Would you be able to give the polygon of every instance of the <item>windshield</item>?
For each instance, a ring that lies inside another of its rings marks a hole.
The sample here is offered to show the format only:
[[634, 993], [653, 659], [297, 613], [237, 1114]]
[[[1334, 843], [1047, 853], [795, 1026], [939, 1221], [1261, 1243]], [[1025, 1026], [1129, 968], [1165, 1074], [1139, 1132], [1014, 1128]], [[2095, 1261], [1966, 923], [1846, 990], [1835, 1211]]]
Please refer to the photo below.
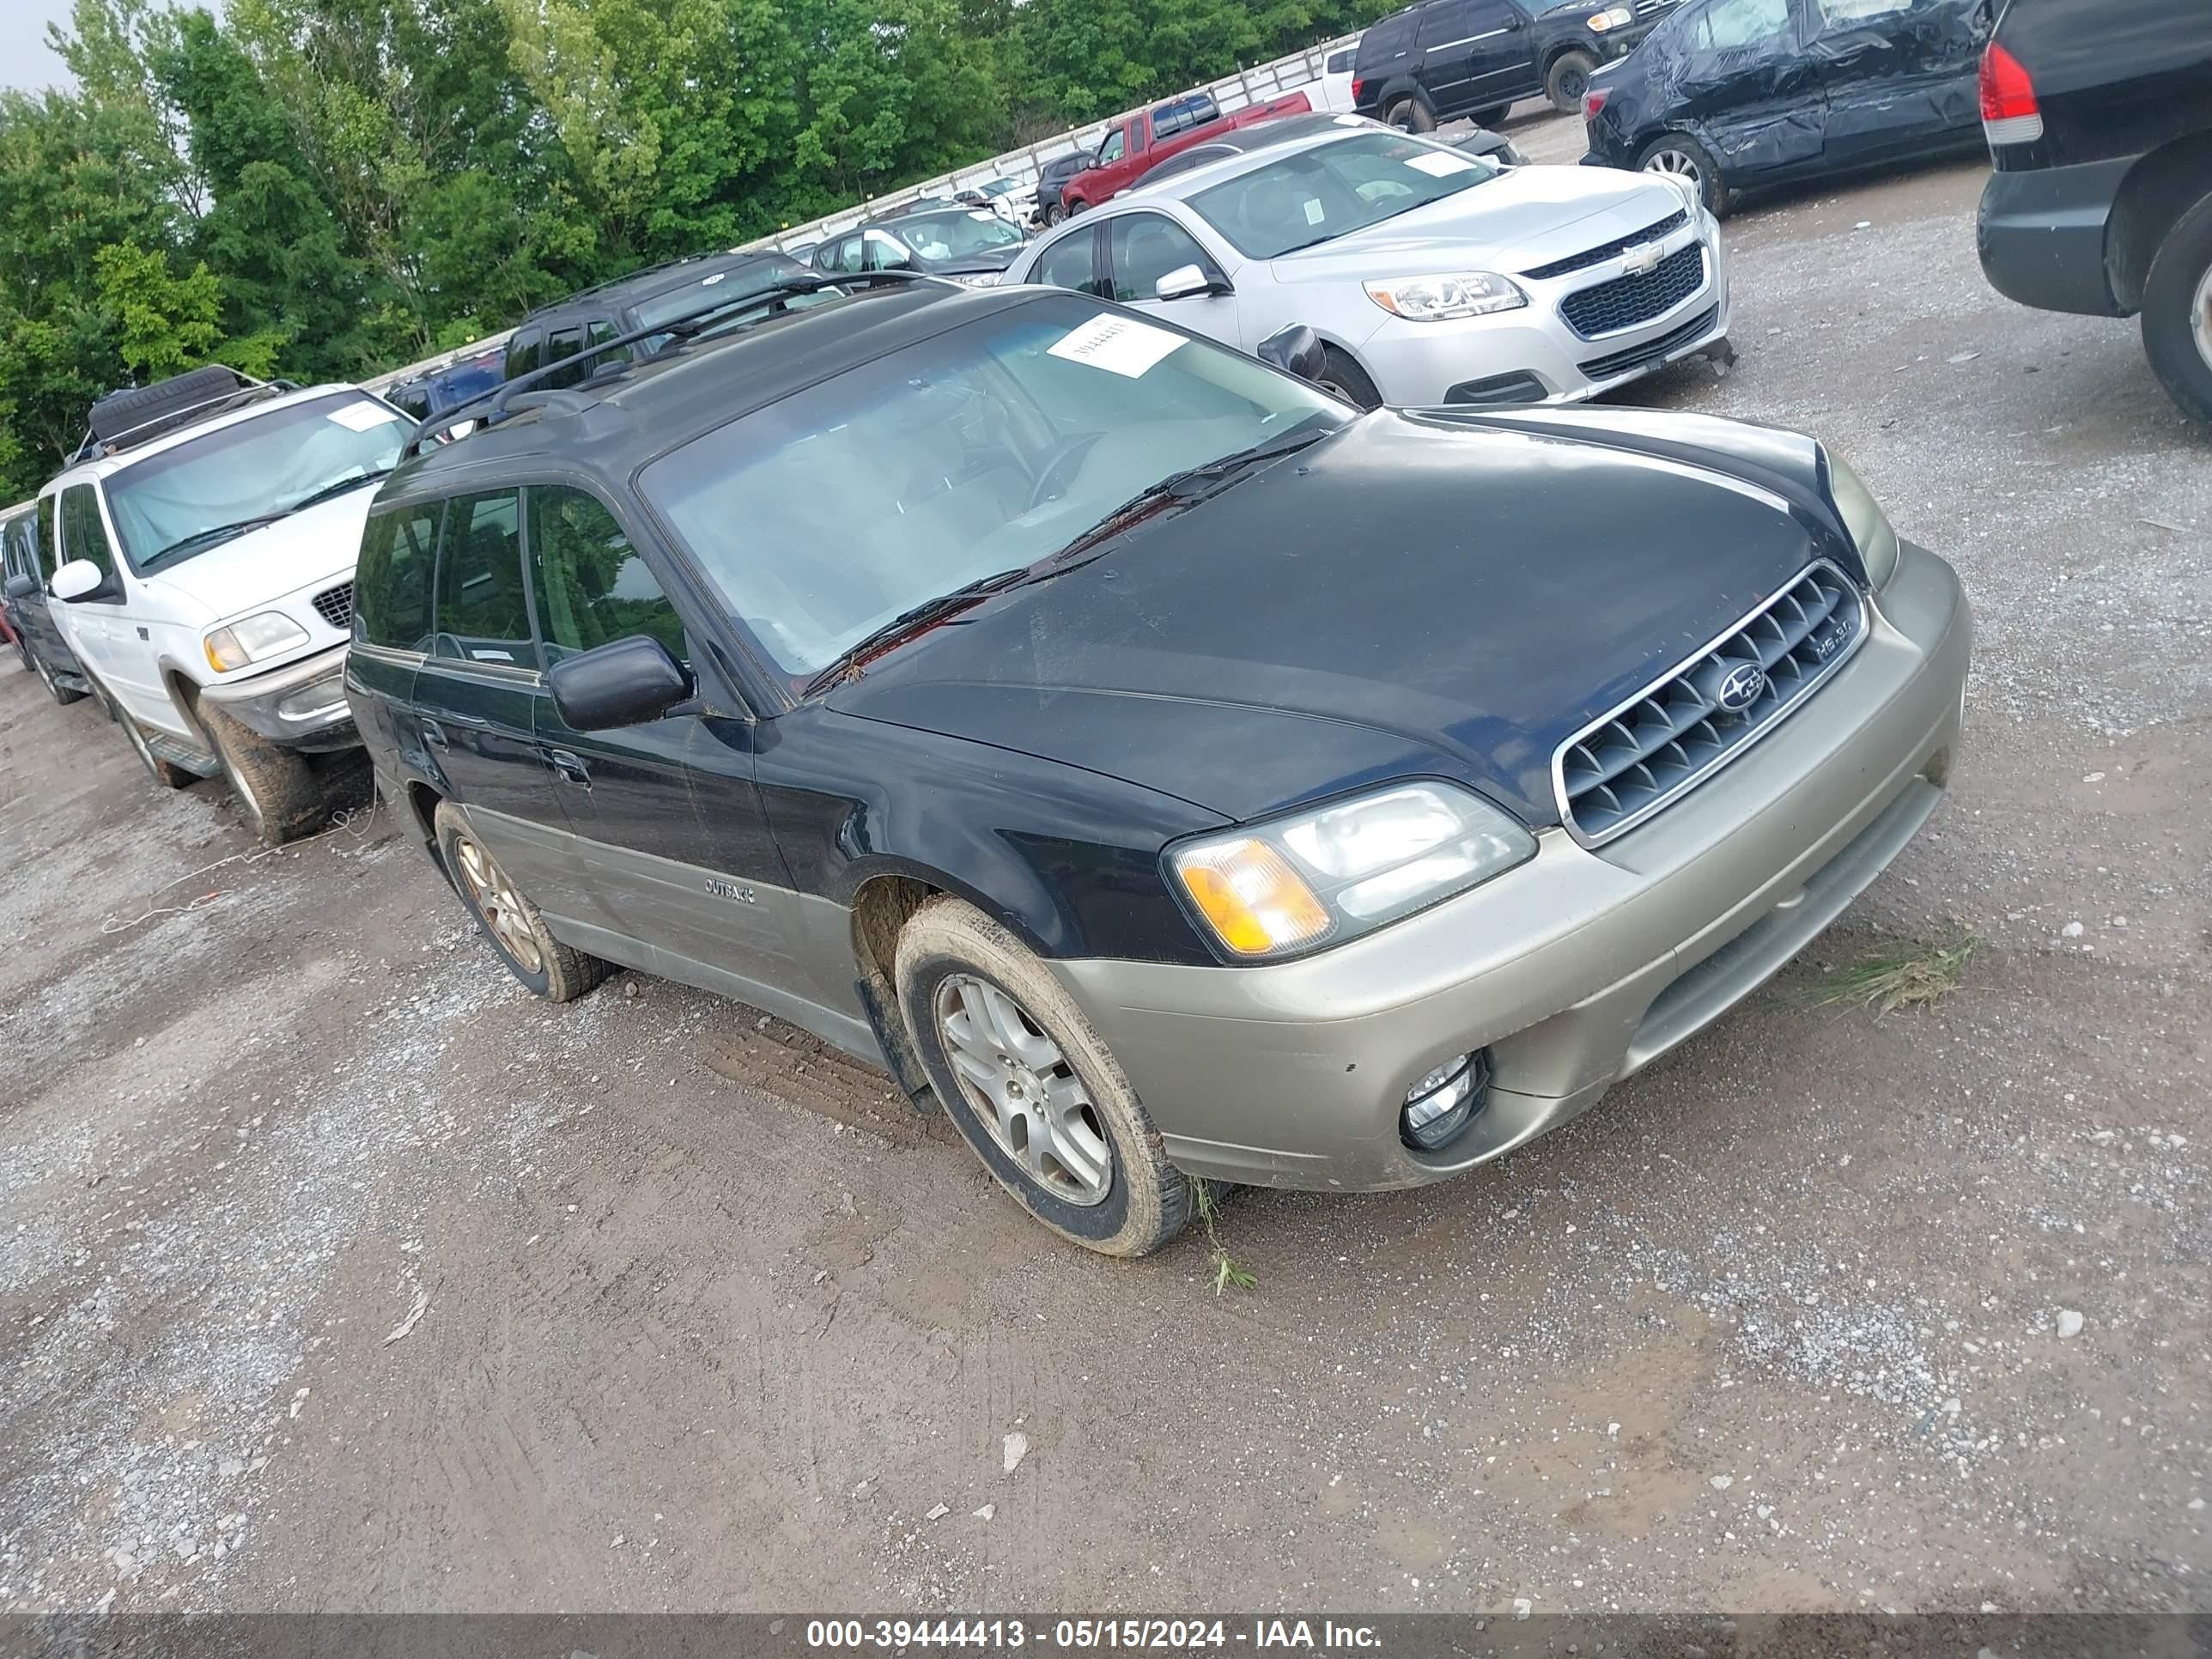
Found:
[[894, 617], [977, 579], [1045, 561], [1150, 486], [1307, 423], [1340, 424], [1351, 412], [1316, 389], [1242, 356], [1069, 295], [1041, 292], [1035, 300], [921, 341], [816, 385], [696, 439], [645, 469], [641, 486], [776, 665], [801, 681]]
[[921, 259], [937, 261], [957, 259], [1016, 244], [1022, 240], [1019, 231], [995, 213], [984, 210], [960, 210], [957, 211], [906, 218], [883, 227], [898, 236]]
[[1269, 258], [1322, 244], [1450, 196], [1497, 177], [1498, 170], [1480, 159], [1408, 137], [1369, 132], [1275, 160], [1189, 197], [1189, 205], [1242, 252], [1253, 258]]
[[412, 428], [398, 412], [362, 393], [347, 391], [267, 410], [136, 461], [107, 478], [103, 486], [125, 556], [137, 571], [170, 568], [266, 520], [390, 471]]
[[639, 329], [651, 329], [725, 299], [734, 301], [763, 291], [805, 269], [796, 261], [779, 256], [765, 257], [736, 269], [711, 274], [667, 292], [637, 301], [632, 308]]

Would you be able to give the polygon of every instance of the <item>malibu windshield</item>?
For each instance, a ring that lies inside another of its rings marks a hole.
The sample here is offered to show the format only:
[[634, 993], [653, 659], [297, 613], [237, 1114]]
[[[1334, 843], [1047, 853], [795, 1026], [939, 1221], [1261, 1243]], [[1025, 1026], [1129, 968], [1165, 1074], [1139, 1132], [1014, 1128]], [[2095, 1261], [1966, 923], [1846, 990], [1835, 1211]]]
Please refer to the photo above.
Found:
[[125, 559], [139, 572], [167, 568], [253, 528], [388, 473], [413, 427], [398, 411], [359, 392], [345, 392], [264, 410], [144, 457], [106, 478], [103, 486]]
[[1042, 290], [1036, 300], [894, 351], [708, 433], [646, 468], [641, 486], [767, 653], [786, 672], [803, 680], [896, 617], [984, 578], [1046, 562], [1140, 493], [1177, 474], [1253, 447], [1304, 425], [1340, 425], [1352, 412], [1322, 392], [1252, 359], [1073, 296]]
[[1455, 149], [1385, 133], [1367, 133], [1282, 157], [1192, 196], [1188, 204], [1243, 254], [1269, 260], [1375, 225], [1496, 178], [1498, 168]]

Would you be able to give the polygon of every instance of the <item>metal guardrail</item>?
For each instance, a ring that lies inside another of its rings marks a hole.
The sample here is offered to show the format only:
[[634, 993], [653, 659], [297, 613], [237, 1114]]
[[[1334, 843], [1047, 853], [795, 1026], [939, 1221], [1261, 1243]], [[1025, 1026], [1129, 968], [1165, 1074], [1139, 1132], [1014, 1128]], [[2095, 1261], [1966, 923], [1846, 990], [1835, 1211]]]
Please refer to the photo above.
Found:
[[926, 197], [947, 195], [1000, 178], [1012, 178], [1025, 186], [1036, 184], [1046, 162], [1073, 153], [1093, 154], [1109, 130], [1133, 114], [1176, 97], [1202, 91], [1211, 94], [1224, 113], [1293, 91], [1315, 88], [1323, 78], [1325, 60], [1334, 52], [1357, 44], [1358, 33], [1340, 37], [1200, 87], [1162, 95], [1114, 116], [1054, 136], [983, 162], [873, 198], [856, 205], [744, 245], [745, 250], [808, 246]]

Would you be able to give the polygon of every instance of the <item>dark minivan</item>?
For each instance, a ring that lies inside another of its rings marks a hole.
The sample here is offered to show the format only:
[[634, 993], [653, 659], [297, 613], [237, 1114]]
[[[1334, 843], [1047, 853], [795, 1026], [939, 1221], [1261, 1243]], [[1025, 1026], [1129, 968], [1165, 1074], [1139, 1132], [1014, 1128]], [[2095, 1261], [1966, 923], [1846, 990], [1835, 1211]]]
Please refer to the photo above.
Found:
[[[1358, 411], [1291, 373], [1106, 301], [1046, 287], [976, 289], [888, 274], [788, 285], [819, 303], [738, 313], [569, 389], [517, 384], [453, 416], [473, 429], [443, 445], [426, 428], [381, 489], [363, 536], [348, 689], [381, 785], [514, 977], [544, 998], [568, 1000], [620, 964], [710, 989], [769, 1012], [887, 1071], [921, 1109], [943, 1109], [999, 1182], [1063, 1237], [1118, 1255], [1161, 1246], [1195, 1212], [1195, 1178], [1333, 1191], [1416, 1186], [1491, 1160], [1564, 1121], [1725, 1013], [1820, 933], [1905, 846], [1942, 799], [1958, 740], [1972, 623], [1948, 565], [1899, 538], [1856, 474], [1814, 440], [1776, 429], [1635, 410]], [[1264, 341], [1261, 356], [1309, 374], [1322, 359], [1310, 329]]]
[[1411, 131], [1427, 131], [1445, 122], [1469, 116], [1480, 126], [1495, 126], [1522, 98], [1544, 94], [1561, 111], [1577, 112], [1590, 75], [1599, 65], [1624, 57], [1671, 11], [1675, 0], [1431, 0], [1422, 2], [1370, 24], [1358, 44], [1351, 91], [1356, 112]]
[[[552, 367], [590, 348], [598, 349], [619, 334], [635, 334], [720, 301], [737, 302], [801, 269], [797, 261], [776, 252], [705, 254], [650, 268], [576, 294], [530, 314], [516, 327], [507, 346], [503, 373], [509, 380], [546, 368], [548, 385], [571, 385], [589, 372], [584, 364], [559, 368]], [[650, 337], [627, 349], [647, 356], [662, 343]], [[606, 358], [600, 352], [590, 367], [602, 367]]]

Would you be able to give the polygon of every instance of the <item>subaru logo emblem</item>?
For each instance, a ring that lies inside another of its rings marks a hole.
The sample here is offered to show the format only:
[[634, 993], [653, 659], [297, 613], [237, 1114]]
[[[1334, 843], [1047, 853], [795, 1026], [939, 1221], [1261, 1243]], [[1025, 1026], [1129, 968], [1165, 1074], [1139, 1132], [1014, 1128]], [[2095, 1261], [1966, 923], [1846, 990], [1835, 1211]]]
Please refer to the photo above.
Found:
[[1743, 713], [1757, 702], [1767, 687], [1767, 675], [1757, 664], [1745, 663], [1734, 667], [1721, 681], [1716, 697], [1717, 709], [1733, 714]]

